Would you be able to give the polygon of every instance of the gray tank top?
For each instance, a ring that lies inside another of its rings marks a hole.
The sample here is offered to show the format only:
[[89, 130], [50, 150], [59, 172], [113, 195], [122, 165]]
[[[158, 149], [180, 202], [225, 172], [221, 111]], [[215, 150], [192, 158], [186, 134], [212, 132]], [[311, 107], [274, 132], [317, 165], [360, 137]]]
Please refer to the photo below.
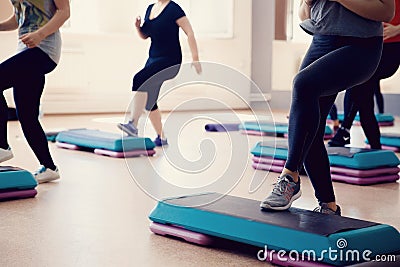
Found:
[[[19, 27], [19, 36], [35, 31], [41, 27], [42, 27], [53, 17], [56, 12], [56, 8], [54, 0], [10, 0], [14, 6], [14, 10], [15, 14]], [[59, 62], [61, 51], [61, 38], [60, 33], [61, 32], [57, 31], [50, 35], [43, 40], [39, 43], [38, 47], [48, 55], [55, 63]], [[18, 53], [27, 49], [26, 45], [19, 40], [17, 49]]]
[[383, 27], [381, 22], [370, 20], [362, 17], [349, 10], [338, 3], [327, 0], [314, 0], [311, 10], [311, 18], [304, 21], [300, 24], [300, 27], [307, 32], [311, 34], [330, 35], [347, 36], [363, 38], [375, 37], [383, 35]]

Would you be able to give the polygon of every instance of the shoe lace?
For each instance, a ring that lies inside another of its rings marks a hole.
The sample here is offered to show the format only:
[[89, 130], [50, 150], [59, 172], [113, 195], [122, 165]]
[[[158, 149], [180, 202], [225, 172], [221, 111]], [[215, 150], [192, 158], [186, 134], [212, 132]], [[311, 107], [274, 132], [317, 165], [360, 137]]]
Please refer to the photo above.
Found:
[[288, 177], [278, 177], [278, 181], [272, 185], [274, 185], [273, 193], [280, 195], [284, 194], [288, 189], [288, 186], [290, 182], [287, 178]]

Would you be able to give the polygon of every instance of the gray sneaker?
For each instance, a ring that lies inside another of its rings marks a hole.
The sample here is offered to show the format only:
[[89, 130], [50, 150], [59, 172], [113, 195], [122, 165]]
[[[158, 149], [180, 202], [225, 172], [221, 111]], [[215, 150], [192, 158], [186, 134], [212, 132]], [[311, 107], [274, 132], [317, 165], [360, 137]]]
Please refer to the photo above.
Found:
[[287, 174], [282, 177], [279, 177], [277, 183], [274, 184], [274, 188], [271, 194], [261, 202], [260, 207], [264, 209], [280, 210], [284, 210], [289, 209], [293, 201], [297, 199], [301, 196], [300, 183], [300, 179], [296, 184], [293, 179], [290, 175]]
[[116, 126], [124, 132], [128, 134], [130, 136], [137, 137], [138, 135], [138, 129], [134, 126], [132, 122], [131, 121], [125, 124], [121, 123], [120, 123]]
[[4, 162], [5, 161], [13, 158], [13, 154], [11, 148], [9, 147], [8, 149], [4, 149], [0, 148], [0, 162]]
[[327, 203], [325, 203], [321, 202], [318, 207], [317, 207], [312, 211], [325, 214], [334, 215], [342, 216], [341, 215], [341, 210], [340, 206], [337, 205], [337, 207], [336, 211], [334, 211], [328, 207]]
[[54, 170], [52, 170], [43, 166], [40, 166], [38, 170], [34, 173], [34, 176], [38, 183], [46, 183], [55, 180], [60, 179], [60, 175], [58, 169]]

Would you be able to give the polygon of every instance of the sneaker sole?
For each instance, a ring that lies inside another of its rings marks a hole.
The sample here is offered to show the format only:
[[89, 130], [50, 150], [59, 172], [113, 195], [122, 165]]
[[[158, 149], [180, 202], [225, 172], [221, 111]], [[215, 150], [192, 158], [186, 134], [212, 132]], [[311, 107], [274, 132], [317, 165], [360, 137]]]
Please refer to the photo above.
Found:
[[300, 189], [299, 192], [295, 195], [293, 195], [293, 196], [289, 202], [286, 206], [280, 206], [274, 207], [262, 202], [260, 205], [260, 208], [265, 209], [281, 211], [286, 210], [290, 208], [293, 202], [299, 198], [301, 198], [300, 197], [302, 193]]
[[50, 178], [39, 180], [41, 181], [37, 180], [38, 184], [46, 183], [49, 182], [60, 179], [60, 177], [55, 178], [53, 177], [54, 178]]
[[118, 124], [117, 127], [121, 130], [126, 133], [130, 136], [134, 137], [138, 137], [138, 133], [134, 133], [132, 132], [128, 129], [122, 125]]

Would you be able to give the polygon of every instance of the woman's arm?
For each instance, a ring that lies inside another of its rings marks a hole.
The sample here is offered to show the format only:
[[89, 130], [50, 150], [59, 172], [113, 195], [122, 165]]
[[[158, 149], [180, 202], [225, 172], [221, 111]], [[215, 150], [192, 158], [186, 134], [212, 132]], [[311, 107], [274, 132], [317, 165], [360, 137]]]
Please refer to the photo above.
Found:
[[202, 70], [201, 65], [199, 61], [199, 57], [197, 44], [193, 30], [191, 25], [187, 17], [186, 16], [179, 18], [177, 21], [178, 26], [182, 28], [188, 38], [188, 43], [191, 51], [192, 57], [192, 64], [195, 68], [197, 73], [201, 73]]
[[149, 38], [148, 37], [148, 36], [144, 34], [141, 30], [141, 17], [139, 16], [136, 18], [135, 27], [140, 38], [145, 39]]
[[58, 30], [65, 22], [70, 16], [70, 9], [69, 0], [54, 0], [57, 10], [54, 16], [42, 27], [36, 31], [31, 33], [28, 33], [20, 37], [21, 41], [29, 48], [35, 47], [44, 39]]
[[0, 31], [7, 31], [16, 30], [18, 28], [18, 24], [16, 20], [15, 14], [11, 16], [11, 17], [4, 21], [0, 22]]
[[368, 19], [378, 21], [385, 22], [389, 22], [393, 18], [395, 10], [395, 4], [394, 0], [329, 0], [331, 1], [335, 1], [339, 3], [348, 9], [361, 16]]
[[384, 40], [394, 37], [398, 35], [400, 35], [400, 24], [398, 25], [393, 25], [388, 23], [384, 23], [384, 29], [383, 34]]
[[299, 12], [298, 14], [301, 21], [303, 21], [310, 18], [310, 12], [313, 0], [299, 0], [301, 1], [300, 4]]

